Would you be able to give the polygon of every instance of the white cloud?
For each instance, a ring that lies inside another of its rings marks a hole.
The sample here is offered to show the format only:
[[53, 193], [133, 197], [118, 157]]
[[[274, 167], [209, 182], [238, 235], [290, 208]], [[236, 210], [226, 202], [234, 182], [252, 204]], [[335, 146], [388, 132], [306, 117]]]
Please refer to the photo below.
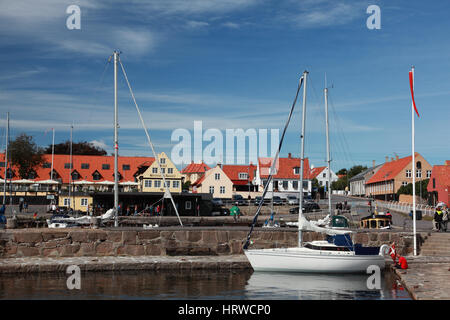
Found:
[[227, 23], [223, 23], [222, 26], [232, 29], [236, 29], [240, 28], [240, 25], [236, 23], [232, 22], [225, 22]]

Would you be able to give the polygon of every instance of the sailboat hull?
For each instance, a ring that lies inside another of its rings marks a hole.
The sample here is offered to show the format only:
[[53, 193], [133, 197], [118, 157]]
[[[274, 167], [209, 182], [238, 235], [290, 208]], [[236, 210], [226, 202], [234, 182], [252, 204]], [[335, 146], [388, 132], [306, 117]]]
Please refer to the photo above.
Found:
[[366, 273], [369, 266], [376, 265], [382, 270], [385, 268], [385, 261], [383, 255], [356, 255], [352, 252], [328, 252], [303, 248], [276, 248], [274, 249], [261, 249], [245, 250], [244, 252], [252, 267], [256, 271], [291, 272], [318, 273]]

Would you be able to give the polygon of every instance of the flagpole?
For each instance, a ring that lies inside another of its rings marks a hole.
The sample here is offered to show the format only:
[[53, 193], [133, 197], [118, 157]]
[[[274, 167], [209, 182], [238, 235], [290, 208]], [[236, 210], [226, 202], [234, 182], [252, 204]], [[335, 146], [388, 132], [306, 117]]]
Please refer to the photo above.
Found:
[[[414, 102], [412, 101], [411, 113], [412, 115], [412, 179], [413, 201], [413, 225], [414, 247], [414, 256], [417, 256], [417, 249], [416, 228], [416, 203], [415, 180], [416, 175], [415, 152], [415, 123], [414, 119], [415, 115]], [[412, 73], [412, 87], [414, 91], [414, 67], [413, 65], [411, 69]]]

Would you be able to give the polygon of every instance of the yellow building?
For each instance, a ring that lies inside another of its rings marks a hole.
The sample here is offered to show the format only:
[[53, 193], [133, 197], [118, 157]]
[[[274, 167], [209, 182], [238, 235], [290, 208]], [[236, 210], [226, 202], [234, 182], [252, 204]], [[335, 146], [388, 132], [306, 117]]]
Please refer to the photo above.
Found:
[[70, 198], [68, 194], [58, 196], [58, 206], [61, 207], [71, 208], [76, 211], [88, 212], [88, 209], [92, 209], [93, 200], [92, 196], [91, 196], [87, 194], [79, 194], [75, 193], [70, 196]]
[[233, 183], [229, 177], [225, 173], [222, 169], [221, 165], [217, 165], [217, 166], [209, 170], [200, 178], [192, 184], [194, 194], [195, 193], [208, 193], [212, 194], [213, 198], [218, 198], [231, 199], [233, 194]]
[[163, 180], [161, 174], [163, 174], [170, 191], [171, 192], [181, 192], [182, 188], [182, 175], [173, 163], [166, 154], [163, 152], [157, 156], [160, 162], [161, 172], [159, 170], [156, 160], [147, 166], [142, 166], [140, 172], [136, 175], [139, 185], [139, 192], [164, 192]]

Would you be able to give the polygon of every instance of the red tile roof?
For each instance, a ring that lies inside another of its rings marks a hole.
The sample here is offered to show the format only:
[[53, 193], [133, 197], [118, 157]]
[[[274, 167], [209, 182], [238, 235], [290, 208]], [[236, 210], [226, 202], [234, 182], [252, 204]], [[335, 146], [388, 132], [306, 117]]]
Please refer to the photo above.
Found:
[[200, 186], [204, 180], [205, 179], [205, 175], [203, 175], [203, 176], [196, 180], [192, 185], [193, 186]]
[[[247, 185], [249, 181], [253, 181], [257, 167], [256, 165], [251, 164], [249, 165], [222, 165], [222, 169], [223, 171], [233, 183], [235, 185]], [[239, 177], [239, 173], [242, 173], [249, 174], [249, 178], [247, 179], [240, 179]]]
[[311, 171], [310, 175], [311, 179], [313, 179], [317, 177], [323, 170], [327, 168], [328, 167], [324, 166], [322, 167], [318, 167], [311, 169]]
[[395, 178], [407, 165], [411, 163], [412, 159], [412, 156], [408, 156], [403, 158], [389, 162], [384, 163], [384, 164], [369, 180], [366, 184], [369, 184], [379, 182], [383, 182], [387, 180], [391, 180]]
[[193, 173], [205, 173], [206, 171], [211, 169], [208, 165], [202, 162], [203, 163], [193, 163], [192, 161], [192, 163], [185, 167], [181, 172], [182, 174]]
[[[105, 180], [114, 181], [113, 171], [114, 173], [114, 156], [72, 155], [73, 167], [73, 171], [79, 172], [80, 180], [85, 180], [93, 182], [93, 175], [96, 170], [101, 175], [101, 179], [95, 181], [99, 182]], [[119, 181], [134, 181], [134, 175], [140, 166], [150, 166], [154, 161], [154, 157], [124, 157], [118, 156], [118, 169], [119, 175], [123, 178]], [[62, 180], [62, 183], [69, 183], [69, 177], [70, 169], [64, 167], [66, 163], [70, 163], [70, 159], [69, 155], [54, 155], [54, 170]], [[40, 166], [35, 169], [37, 176], [35, 181], [50, 179], [50, 174], [51, 168], [44, 168]], [[51, 154], [44, 154], [44, 162], [51, 164], [52, 155]], [[22, 179], [18, 176], [18, 169], [13, 167], [15, 175], [14, 180]], [[0, 176], [4, 179], [5, 168], [0, 166]], [[82, 164], [89, 164], [89, 169], [84, 169], [80, 168]], [[4, 154], [0, 154], [0, 162], [4, 162]], [[129, 165], [130, 169], [128, 170], [123, 170], [123, 165]], [[103, 169], [103, 164], [108, 164], [110, 169]]]
[[[300, 168], [300, 158], [295, 158], [290, 157], [286, 158], [278, 158], [278, 164], [276, 173], [274, 176], [275, 179], [299, 179], [299, 174], [294, 174], [294, 168], [296, 167]], [[260, 176], [263, 179], [268, 177], [273, 158], [259, 158]], [[303, 178], [307, 180], [311, 180], [311, 170], [309, 166], [309, 159], [305, 157], [304, 161], [303, 174]]]
[[[446, 165], [437, 165], [433, 166], [431, 177], [427, 187], [427, 190], [430, 192], [434, 191], [440, 187], [450, 187], [450, 162], [446, 160]], [[434, 190], [433, 187], [432, 180], [435, 179], [436, 187]]]

